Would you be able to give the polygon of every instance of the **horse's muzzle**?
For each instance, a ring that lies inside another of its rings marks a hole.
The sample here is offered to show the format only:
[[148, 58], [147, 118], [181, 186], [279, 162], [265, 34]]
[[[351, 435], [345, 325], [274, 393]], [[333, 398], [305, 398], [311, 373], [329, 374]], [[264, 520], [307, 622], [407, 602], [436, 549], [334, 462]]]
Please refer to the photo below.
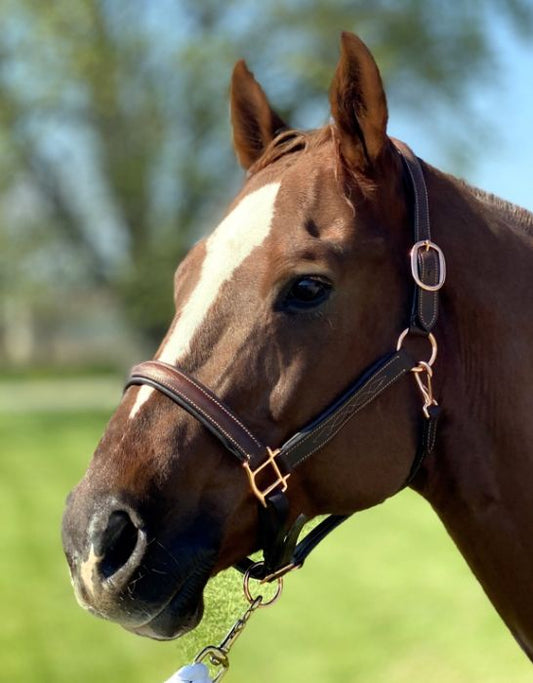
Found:
[[123, 590], [139, 567], [146, 550], [147, 541], [145, 528], [141, 518], [134, 509], [111, 497], [101, 500], [89, 514], [84, 514], [75, 492], [70, 498], [63, 518], [63, 545], [69, 564], [78, 599], [86, 606], [96, 608], [101, 596], [106, 597]]
[[172, 541], [152, 537], [138, 510], [112, 496], [101, 498], [89, 513], [83, 510], [85, 498], [77, 489], [69, 499], [63, 520], [63, 543], [77, 600], [82, 606], [98, 616], [115, 621], [138, 634], [160, 639], [176, 637], [195, 627], [202, 617], [202, 592], [211, 573], [216, 553], [198, 546], [198, 532], [177, 535]]

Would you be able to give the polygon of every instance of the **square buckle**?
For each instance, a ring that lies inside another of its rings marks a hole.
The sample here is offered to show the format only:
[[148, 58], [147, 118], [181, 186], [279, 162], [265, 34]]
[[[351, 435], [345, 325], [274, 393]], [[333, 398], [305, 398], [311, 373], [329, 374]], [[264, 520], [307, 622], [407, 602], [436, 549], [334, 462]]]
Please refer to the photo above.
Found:
[[[275, 459], [279, 453], [280, 449], [273, 450], [267, 447], [267, 452], [268, 456], [266, 460], [253, 471], [248, 462], [243, 463], [243, 467], [246, 472], [253, 492], [263, 506], [267, 508], [266, 497], [280, 485], [282, 492], [286, 491], [288, 487], [287, 483], [290, 473], [283, 475]], [[270, 465], [276, 478], [274, 482], [261, 491], [256, 480], [258, 475], [268, 467]]]

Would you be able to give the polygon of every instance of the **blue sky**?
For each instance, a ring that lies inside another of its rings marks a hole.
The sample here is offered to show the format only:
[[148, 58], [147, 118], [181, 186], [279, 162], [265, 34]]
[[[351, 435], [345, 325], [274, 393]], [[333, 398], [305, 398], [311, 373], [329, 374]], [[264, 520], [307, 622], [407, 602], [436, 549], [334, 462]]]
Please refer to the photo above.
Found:
[[[468, 182], [533, 211], [533, 44], [517, 40], [516, 36], [511, 36], [505, 25], [494, 23], [492, 30], [492, 38], [498, 47], [501, 64], [501, 71], [490, 85], [481, 86], [472, 93], [473, 103], [490, 127], [489, 139], [483, 141], [464, 176]], [[391, 110], [390, 133], [408, 142], [420, 157], [443, 170], [453, 171], [441, 136], [434, 142], [424, 128], [400, 117], [396, 117]], [[459, 125], [467, 128], [466, 135], [474, 138], [481, 133], [474, 116], [470, 121], [460, 118]]]

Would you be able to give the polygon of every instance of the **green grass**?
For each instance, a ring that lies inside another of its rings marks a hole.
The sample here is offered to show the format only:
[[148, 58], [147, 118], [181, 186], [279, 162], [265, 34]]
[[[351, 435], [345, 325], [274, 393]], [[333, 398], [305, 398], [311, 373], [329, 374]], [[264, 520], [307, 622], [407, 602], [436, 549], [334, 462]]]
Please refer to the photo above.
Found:
[[[503, 626], [427, 504], [408, 491], [381, 507], [359, 515], [333, 534], [310, 559], [304, 569], [287, 578], [284, 595], [276, 606], [256, 613], [233, 651], [229, 680], [235, 683], [296, 681], [387, 683], [519, 683], [532, 680], [530, 665]], [[135, 637], [117, 626], [94, 618], [80, 609], [74, 601], [60, 544], [60, 522], [65, 494], [81, 476], [107, 419], [102, 413], [0, 414], [0, 509], [2, 524], [0, 535], [0, 677], [1, 681], [159, 683], [185, 662], [198, 647], [222, 636], [242, 604], [238, 574], [229, 571], [212, 589], [207, 609], [211, 620], [182, 642], [159, 643]]]

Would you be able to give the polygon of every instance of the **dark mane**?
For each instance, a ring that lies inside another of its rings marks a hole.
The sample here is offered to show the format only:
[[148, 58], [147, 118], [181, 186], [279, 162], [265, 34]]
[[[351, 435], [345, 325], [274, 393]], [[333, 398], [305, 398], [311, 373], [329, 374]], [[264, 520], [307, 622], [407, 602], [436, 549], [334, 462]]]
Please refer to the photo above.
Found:
[[523, 208], [501, 198], [493, 194], [462, 182], [463, 186], [469, 190], [478, 200], [498, 210], [508, 224], [527, 233], [528, 235], [533, 236], [533, 213]]

